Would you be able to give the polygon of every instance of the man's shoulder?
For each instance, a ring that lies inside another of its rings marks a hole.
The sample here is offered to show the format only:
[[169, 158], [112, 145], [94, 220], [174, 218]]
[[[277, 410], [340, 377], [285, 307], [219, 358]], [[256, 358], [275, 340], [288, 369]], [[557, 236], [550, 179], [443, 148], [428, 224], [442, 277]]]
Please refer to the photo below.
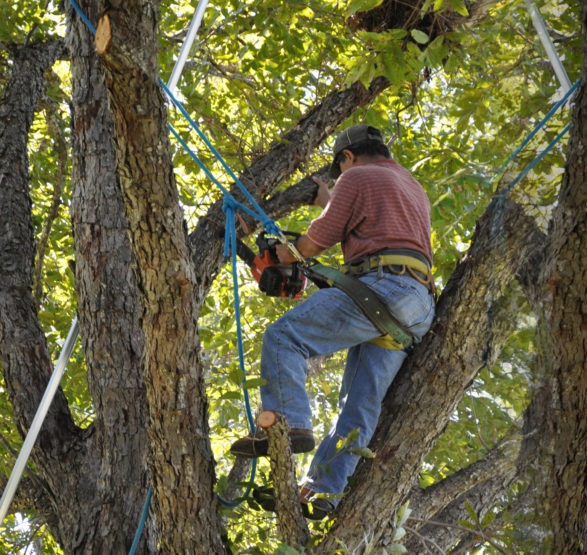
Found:
[[391, 181], [396, 182], [405, 182], [403, 181], [418, 182], [411, 172], [392, 159], [383, 159], [366, 164], [350, 168], [341, 175], [340, 179], [342, 183], [357, 183], [358, 181], [369, 182]]

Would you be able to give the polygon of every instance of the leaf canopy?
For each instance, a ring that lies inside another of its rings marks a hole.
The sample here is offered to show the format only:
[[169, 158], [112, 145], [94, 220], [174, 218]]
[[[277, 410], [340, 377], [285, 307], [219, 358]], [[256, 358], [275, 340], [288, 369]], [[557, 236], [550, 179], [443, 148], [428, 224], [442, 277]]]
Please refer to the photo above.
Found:
[[[324, 1], [227, 0], [209, 6], [178, 87], [178, 96], [237, 175], [242, 172], [330, 91], [360, 81], [366, 85], [380, 75], [388, 79], [392, 86], [352, 117], [349, 123], [366, 122], [380, 127], [391, 140], [392, 155], [415, 174], [431, 198], [436, 281], [442, 287], [467, 248], [476, 222], [496, 190], [496, 171], [560, 96], [560, 87], [533, 28], [523, 0], [494, 2], [488, 18], [434, 38], [421, 29], [394, 28], [382, 32], [354, 31], [348, 24], [348, 16], [379, 6], [382, 0]], [[65, 60], [53, 67], [46, 102], [40, 108], [29, 137], [32, 206], [37, 243], [45, 248], [37, 261], [39, 317], [56, 360], [76, 309], [72, 270], [73, 248], [68, 210], [72, 194], [69, 172], [71, 82]], [[481, 371], [422, 470], [421, 483], [428, 486], [473, 461], [509, 432], [526, 406], [532, 378], [534, 320], [527, 306], [512, 293], [509, 300], [518, 319], [502, 356]], [[230, 463], [226, 456], [230, 443], [246, 430], [240, 387], [244, 377], [237, 360], [231, 277], [227, 269], [219, 275], [200, 315], [200, 336], [207, 368], [214, 455], [218, 462], [220, 492]], [[10, 74], [12, 48], [27, 42], [65, 36], [65, 20], [57, 3], [21, 0], [0, 6], [0, 90]], [[254, 404], [257, 398], [260, 339], [266, 326], [290, 308], [290, 304], [262, 297], [245, 269], [239, 269], [248, 382]], [[563, 140], [512, 193], [545, 225], [555, 201], [566, 154]], [[579, 5], [578, 1], [538, 2], [572, 82], [580, 75]], [[192, 228], [220, 194], [184, 150], [173, 144], [175, 172], [188, 227]], [[230, 541], [243, 553], [281, 552], [268, 530], [272, 524], [264, 512], [251, 514], [254, 502], [226, 512], [231, 516]], [[161, 79], [169, 77], [194, 10], [190, 2], [161, 2], [160, 55]], [[317, 436], [322, 434], [335, 410], [342, 355], [323, 360], [310, 386]], [[78, 422], [85, 426], [93, 419], [83, 357], [78, 349], [69, 364], [63, 387]], [[7, 395], [0, 396], [1, 468], [8, 475], [20, 443]], [[507, 178], [522, 170], [567, 123], [570, 111], [562, 110], [508, 168]], [[176, 110], [170, 109], [170, 120], [223, 185], [231, 182]], [[287, 187], [330, 161], [331, 138], [281, 187]], [[466, 17], [470, 11], [463, 0], [437, 0], [423, 3], [422, 14], [434, 9], [439, 15], [451, 11]], [[278, 222], [282, 228], [302, 231], [319, 212], [307, 207]], [[269, 469], [261, 463], [258, 480], [267, 480]], [[55, 546], [45, 534], [44, 551]], [[14, 542], [15, 527], [2, 541]], [[493, 517], [487, 516], [480, 524], [490, 527]], [[309, 461], [301, 457], [300, 468]]]

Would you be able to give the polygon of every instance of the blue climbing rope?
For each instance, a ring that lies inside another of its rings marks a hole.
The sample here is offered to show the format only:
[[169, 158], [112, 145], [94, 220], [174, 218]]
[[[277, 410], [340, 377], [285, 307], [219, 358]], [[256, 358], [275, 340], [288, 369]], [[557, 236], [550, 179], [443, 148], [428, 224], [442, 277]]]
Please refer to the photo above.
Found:
[[133, 542], [129, 551], [129, 555], [134, 555], [135, 553], [142, 535], [145, 524], [147, 519], [148, 513], [153, 491], [152, 486], [149, 486], [148, 490], [147, 495], [144, 502], [140, 520], [138, 526]]
[[[555, 103], [549, 111], [520, 144], [508, 157], [503, 163], [497, 171], [495, 175], [494, 180], [499, 178], [504, 172], [507, 167], [529, 143], [562, 106], [565, 104], [578, 88], [580, 81], [578, 79], [559, 101]], [[561, 135], [557, 137], [544, 153], [548, 152], [564, 135], [568, 130], [568, 125], [563, 131]], [[540, 160], [535, 160], [528, 169], [520, 177], [516, 179], [514, 185], [518, 183], [536, 164]], [[511, 190], [511, 186], [507, 188]]]
[[547, 153], [551, 151], [554, 146], [566, 135], [570, 128], [570, 124], [567, 124], [547, 146], [547, 147], [540, 152], [518, 175], [508, 186], [508, 187], [498, 194], [502, 195], [506, 195], [542, 160]]
[[[237, 241], [235, 221], [236, 210], [241, 206], [233, 200], [231, 196], [225, 196], [223, 207], [226, 217], [226, 228], [224, 250], [224, 257], [231, 255], [231, 266], [233, 282], [233, 298], [235, 314], [239, 366], [243, 374], [242, 383], [242, 387], [248, 424], [252, 434], [255, 430], [255, 421], [251, 407], [248, 389], [246, 386], [246, 367], [244, 357], [244, 349], [240, 305], [240, 296], [238, 284], [237, 267]], [[230, 507], [235, 507], [241, 504], [250, 494], [256, 475], [257, 459], [253, 457], [252, 462], [249, 484], [240, 499], [233, 501], [228, 500], [217, 494], [219, 501], [224, 505]]]
[[[261, 223], [266, 231], [270, 234], [276, 236], [285, 240], [282, 232], [271, 218], [269, 218], [248, 190], [241, 181], [234, 173], [217, 150], [211, 143], [184, 107], [171, 92], [161, 79], [160, 83], [167, 96], [178, 109], [190, 126], [198, 135], [202, 141], [219, 162], [254, 209], [256, 211], [247, 211]], [[227, 190], [220, 185], [216, 179], [212, 178], [214, 183], [218, 186], [224, 194], [230, 196]], [[246, 209], [242, 204], [237, 203], [240, 209]], [[203, 168], [201, 160], [196, 162]], [[187, 147], [182, 140], [182, 146]], [[206, 172], [207, 176], [211, 177], [210, 173]], [[193, 153], [192, 157], [198, 158]], [[179, 138], [175, 132], [175, 136]]]
[[75, 0], [70, 0], [70, 2], [72, 6], [82, 21], [88, 28], [94, 36], [96, 33], [96, 29], [93, 25], [89, 20], [83, 11], [80, 7]]

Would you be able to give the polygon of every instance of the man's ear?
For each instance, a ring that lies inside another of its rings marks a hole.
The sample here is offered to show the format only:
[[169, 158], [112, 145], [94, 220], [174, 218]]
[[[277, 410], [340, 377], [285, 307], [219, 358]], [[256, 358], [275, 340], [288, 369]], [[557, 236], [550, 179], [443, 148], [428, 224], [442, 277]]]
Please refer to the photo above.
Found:
[[344, 149], [343, 152], [346, 161], [352, 163], [356, 160], [356, 156], [352, 151]]

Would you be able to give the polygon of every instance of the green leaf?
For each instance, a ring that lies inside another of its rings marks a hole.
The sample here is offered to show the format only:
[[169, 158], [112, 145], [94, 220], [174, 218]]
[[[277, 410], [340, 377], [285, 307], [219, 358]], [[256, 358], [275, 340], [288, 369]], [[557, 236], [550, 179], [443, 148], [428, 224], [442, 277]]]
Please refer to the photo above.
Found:
[[472, 521], [464, 520], [460, 520], [459, 523], [459, 525], [470, 530], [477, 530], [477, 528], [476, 524], [471, 522]]
[[481, 522], [481, 526], [482, 528], [486, 528], [492, 525], [495, 520], [497, 514], [492, 511], [490, 511], [482, 518]]
[[219, 399], [224, 400], [239, 400], [242, 398], [242, 394], [240, 392], [234, 391], [229, 391], [220, 395]]
[[370, 10], [376, 7], [381, 4], [384, 0], [351, 0], [345, 12], [347, 16], [352, 15], [357, 12], [361, 12]]
[[395, 526], [400, 527], [404, 525], [407, 521], [412, 511], [409, 507], [409, 501], [401, 506], [397, 512], [394, 521]]
[[429, 41], [429, 35], [422, 31], [417, 29], [413, 29], [410, 34], [415, 41], [420, 44], [427, 44]]
[[465, 17], [469, 16], [469, 12], [465, 4], [464, 0], [449, 0], [450, 7], [456, 12], [460, 15], [461, 15]]
[[262, 378], [250, 378], [245, 381], [244, 387], [247, 389], [251, 389], [258, 388], [262, 386], [267, 384], [267, 380], [266, 380]]
[[471, 518], [474, 522], [478, 522], [478, 515], [474, 508], [472, 506], [469, 501], [465, 501], [465, 509], [467, 513]]
[[237, 385], [241, 384], [244, 377], [244, 375], [240, 368], [229, 373], [229, 378], [231, 382]]

